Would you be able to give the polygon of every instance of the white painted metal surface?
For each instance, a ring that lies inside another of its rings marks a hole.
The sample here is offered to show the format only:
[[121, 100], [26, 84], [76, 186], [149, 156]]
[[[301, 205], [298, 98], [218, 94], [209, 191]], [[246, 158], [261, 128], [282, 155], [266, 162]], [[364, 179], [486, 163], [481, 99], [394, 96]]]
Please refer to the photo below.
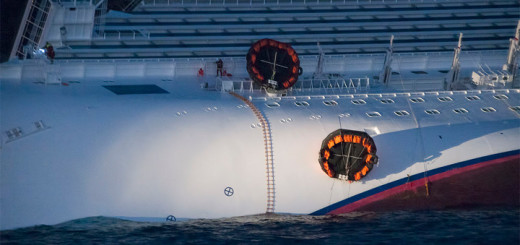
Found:
[[[50, 224], [87, 216], [165, 217], [170, 214], [187, 218], [211, 218], [264, 213], [267, 200], [264, 136], [260, 122], [242, 101], [226, 93], [201, 90], [195, 78], [178, 77], [173, 80], [161, 78], [108, 80], [93, 78], [64, 86], [33, 83], [34, 79], [2, 80], [1, 99], [2, 110], [1, 125], [2, 133], [17, 127], [28, 133], [37, 130], [34, 121], [42, 121], [48, 129], [11, 141], [3, 133], [1, 155], [2, 229], [38, 224]], [[270, 122], [276, 190], [275, 212], [309, 213], [346, 198], [405, 176], [478, 157], [520, 148], [519, 114], [508, 107], [520, 105], [519, 90], [510, 89], [498, 91], [472, 91], [300, 96], [274, 99], [279, 106], [268, 106], [274, 98], [251, 97], [254, 104]], [[350, 183], [329, 178], [320, 168], [317, 158], [321, 142], [327, 134], [340, 127], [367, 132], [374, 138], [380, 159], [379, 165], [361, 182]], [[154, 83], [167, 90], [170, 94], [138, 95], [115, 95], [101, 85]], [[464, 107], [469, 113], [460, 116], [452, 110]], [[234, 188], [234, 195], [229, 197], [223, 192], [227, 186]], [[441, 114], [428, 115], [426, 109], [437, 109]], [[493, 107], [497, 112], [489, 113], [481, 111], [485, 107]], [[508, 100], [498, 100], [493, 95], [505, 94]], [[367, 112], [378, 112], [381, 117], [368, 117]], [[394, 112], [405, 110], [410, 115], [398, 116]], [[441, 102], [438, 97], [451, 97], [451, 102]], [[309, 106], [296, 106], [295, 101], [305, 101]], [[410, 99], [423, 98], [424, 103], [412, 103]], [[389, 97], [395, 103], [385, 104], [380, 101]], [[323, 102], [335, 100], [337, 105], [329, 106]], [[365, 104], [352, 104], [357, 99], [365, 100]], [[469, 95], [480, 97], [475, 101], [467, 100]]]

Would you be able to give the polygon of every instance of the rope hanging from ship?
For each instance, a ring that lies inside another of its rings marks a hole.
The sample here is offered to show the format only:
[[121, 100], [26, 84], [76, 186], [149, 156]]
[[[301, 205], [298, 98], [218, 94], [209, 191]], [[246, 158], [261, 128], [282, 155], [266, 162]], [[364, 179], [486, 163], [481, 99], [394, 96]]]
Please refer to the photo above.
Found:
[[343, 129], [339, 129], [329, 134], [323, 141], [319, 154], [319, 162], [322, 169], [329, 177], [353, 181], [358, 181], [367, 175], [372, 169], [374, 165], [378, 163], [378, 158], [376, 154], [377, 150], [374, 141], [367, 133]]
[[247, 63], [247, 70], [252, 80], [259, 85], [267, 89], [276, 91], [285, 90], [294, 85], [298, 81], [298, 76], [302, 74], [303, 70], [300, 66], [300, 61], [296, 52], [289, 44], [270, 39], [261, 39], [252, 45], [246, 57]]

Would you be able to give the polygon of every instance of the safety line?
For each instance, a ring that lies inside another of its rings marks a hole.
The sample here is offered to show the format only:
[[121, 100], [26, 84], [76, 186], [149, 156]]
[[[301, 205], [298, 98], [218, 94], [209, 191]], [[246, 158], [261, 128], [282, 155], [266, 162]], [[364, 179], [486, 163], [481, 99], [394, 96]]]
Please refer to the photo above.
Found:
[[265, 150], [266, 165], [267, 183], [267, 204], [266, 213], [274, 213], [275, 205], [275, 192], [274, 171], [274, 167], [273, 150], [271, 132], [269, 121], [266, 118], [261, 112], [251, 101], [236, 93], [231, 91], [230, 94], [236, 97], [244, 102], [250, 108], [261, 123], [263, 133]]

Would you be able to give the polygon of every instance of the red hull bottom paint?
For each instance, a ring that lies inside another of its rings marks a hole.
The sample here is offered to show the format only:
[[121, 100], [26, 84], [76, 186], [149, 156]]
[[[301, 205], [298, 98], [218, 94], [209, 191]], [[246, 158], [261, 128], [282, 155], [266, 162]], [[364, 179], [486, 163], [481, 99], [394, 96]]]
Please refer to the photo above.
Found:
[[330, 212], [327, 214], [338, 214], [356, 211], [381, 211], [438, 209], [454, 207], [503, 205], [520, 206], [520, 154], [455, 169], [403, 184], [341, 207]]

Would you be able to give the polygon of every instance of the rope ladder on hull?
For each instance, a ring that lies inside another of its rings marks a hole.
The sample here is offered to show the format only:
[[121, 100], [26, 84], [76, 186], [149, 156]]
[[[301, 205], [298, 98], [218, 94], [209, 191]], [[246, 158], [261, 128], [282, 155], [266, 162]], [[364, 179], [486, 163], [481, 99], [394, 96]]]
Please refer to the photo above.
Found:
[[274, 213], [275, 205], [275, 192], [274, 169], [274, 160], [272, 140], [271, 131], [269, 122], [266, 118], [261, 112], [253, 103], [242, 96], [234, 92], [230, 92], [230, 94], [236, 97], [244, 102], [253, 112], [257, 118], [261, 123], [264, 141], [265, 153], [266, 162], [267, 192], [267, 204], [266, 213]]

